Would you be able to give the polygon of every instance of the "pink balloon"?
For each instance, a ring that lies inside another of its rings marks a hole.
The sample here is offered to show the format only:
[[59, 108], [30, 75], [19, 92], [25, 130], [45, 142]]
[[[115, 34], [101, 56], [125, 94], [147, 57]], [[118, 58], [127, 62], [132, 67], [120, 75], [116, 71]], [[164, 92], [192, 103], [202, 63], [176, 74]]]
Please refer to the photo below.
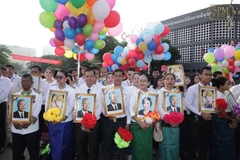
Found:
[[228, 46], [224, 48], [224, 52], [225, 56], [229, 58], [234, 56], [235, 51], [235, 47], [231, 46]]
[[101, 21], [97, 21], [94, 25], [93, 32], [101, 32], [102, 31], [104, 27], [104, 23]]
[[228, 46], [227, 44], [223, 44], [221, 47], [221, 49], [225, 50], [224, 49]]
[[135, 34], [132, 34], [130, 37], [131, 42], [134, 43], [135, 43], [138, 38], [139, 37]]
[[111, 10], [112, 8], [113, 10], [114, 5], [115, 7], [116, 0], [106, 0], [106, 1], [109, 5]]
[[58, 6], [55, 12], [54, 11], [54, 16], [55, 14], [56, 18], [63, 21], [63, 19], [65, 16], [69, 16], [70, 14], [70, 13], [69, 9], [64, 6], [65, 5], [59, 4], [58, 5]]
[[89, 60], [92, 60], [94, 58], [94, 54], [92, 54], [88, 52], [85, 53], [85, 58]]
[[54, 42], [54, 38], [51, 38], [49, 42], [52, 47], [56, 47], [55, 43]]
[[89, 36], [89, 40], [90, 39], [94, 41], [98, 40], [98, 35], [99, 37], [98, 33], [94, 32]]
[[120, 35], [123, 29], [123, 26], [121, 22], [115, 27], [113, 28], [108, 28], [108, 34], [112, 36], [116, 36]]

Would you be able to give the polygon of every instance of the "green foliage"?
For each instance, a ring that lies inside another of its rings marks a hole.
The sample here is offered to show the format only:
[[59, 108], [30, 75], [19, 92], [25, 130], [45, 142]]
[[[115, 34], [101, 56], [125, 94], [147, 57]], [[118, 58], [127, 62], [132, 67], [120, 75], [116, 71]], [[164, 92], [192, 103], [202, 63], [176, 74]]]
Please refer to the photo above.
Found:
[[8, 60], [9, 57], [12, 53], [10, 49], [6, 46], [4, 45], [0, 45], [0, 63], [3, 67], [4, 66], [10, 63], [9, 58]]

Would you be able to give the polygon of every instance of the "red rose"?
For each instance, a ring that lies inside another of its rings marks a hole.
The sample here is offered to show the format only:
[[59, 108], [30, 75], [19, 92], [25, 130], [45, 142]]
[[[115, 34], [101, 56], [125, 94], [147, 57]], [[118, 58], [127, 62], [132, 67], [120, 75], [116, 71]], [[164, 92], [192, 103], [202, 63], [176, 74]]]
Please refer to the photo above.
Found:
[[170, 113], [165, 115], [163, 119], [166, 123], [168, 123], [172, 125], [177, 125], [183, 122], [184, 118], [183, 114], [178, 112], [172, 112]]
[[90, 113], [86, 113], [83, 117], [82, 122], [81, 120], [82, 125], [90, 129], [94, 128], [97, 122], [96, 116]]
[[217, 115], [220, 117], [226, 117], [227, 113], [224, 111], [227, 109], [228, 105], [226, 101], [224, 101], [226, 100], [222, 98], [218, 98], [217, 100], [216, 98], [216, 103], [217, 109], [221, 112]]
[[129, 130], [125, 129], [124, 129], [121, 127], [118, 128], [118, 133], [123, 140], [127, 142], [132, 141], [133, 137], [131, 132]]

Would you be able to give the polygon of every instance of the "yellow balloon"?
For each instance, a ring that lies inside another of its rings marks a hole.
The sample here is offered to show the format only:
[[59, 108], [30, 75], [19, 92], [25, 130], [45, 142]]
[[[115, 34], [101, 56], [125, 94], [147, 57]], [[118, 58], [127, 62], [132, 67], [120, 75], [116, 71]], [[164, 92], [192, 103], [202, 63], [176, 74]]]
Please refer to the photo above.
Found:
[[146, 42], [140, 42], [138, 46], [141, 51], [145, 52], [147, 50], [147, 46]]
[[107, 33], [108, 29], [108, 28], [104, 26], [103, 30], [100, 32], [99, 31], [99, 35], [103, 35]]
[[70, 1], [66, 3], [66, 7], [70, 10], [71, 14], [72, 14], [76, 17], [80, 14], [85, 14], [87, 10], [87, 6], [89, 6], [85, 3], [81, 8], [78, 9], [73, 6]]
[[124, 58], [123, 57], [120, 61], [121, 64], [123, 65], [127, 64], [127, 60]]
[[73, 57], [76, 61], [77, 59], [77, 54], [73, 54]]
[[71, 51], [66, 51], [64, 55], [66, 58], [72, 58], [73, 56], [73, 52]]
[[237, 50], [234, 54], [234, 56], [236, 60], [240, 60], [240, 50]]

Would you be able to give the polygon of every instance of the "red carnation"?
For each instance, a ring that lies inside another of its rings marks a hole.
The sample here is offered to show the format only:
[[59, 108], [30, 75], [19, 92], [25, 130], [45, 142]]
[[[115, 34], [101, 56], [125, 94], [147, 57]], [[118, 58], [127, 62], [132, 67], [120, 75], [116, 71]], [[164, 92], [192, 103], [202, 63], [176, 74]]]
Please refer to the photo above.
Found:
[[216, 98], [216, 103], [217, 109], [221, 112], [217, 115], [219, 115], [219, 117], [226, 117], [227, 114], [225, 110], [227, 109], [228, 105], [226, 101], [224, 101], [226, 100], [222, 98], [218, 98], [217, 100]]
[[184, 118], [183, 114], [178, 112], [172, 112], [170, 113], [165, 115], [163, 119], [166, 123], [168, 123], [172, 125], [177, 125], [183, 122]]
[[123, 140], [127, 142], [132, 141], [133, 137], [131, 132], [129, 130], [125, 129], [124, 129], [121, 127], [118, 128], [118, 133]]
[[82, 122], [81, 120], [82, 125], [90, 129], [94, 128], [96, 124], [97, 121], [96, 116], [90, 113], [86, 113], [83, 117]]

